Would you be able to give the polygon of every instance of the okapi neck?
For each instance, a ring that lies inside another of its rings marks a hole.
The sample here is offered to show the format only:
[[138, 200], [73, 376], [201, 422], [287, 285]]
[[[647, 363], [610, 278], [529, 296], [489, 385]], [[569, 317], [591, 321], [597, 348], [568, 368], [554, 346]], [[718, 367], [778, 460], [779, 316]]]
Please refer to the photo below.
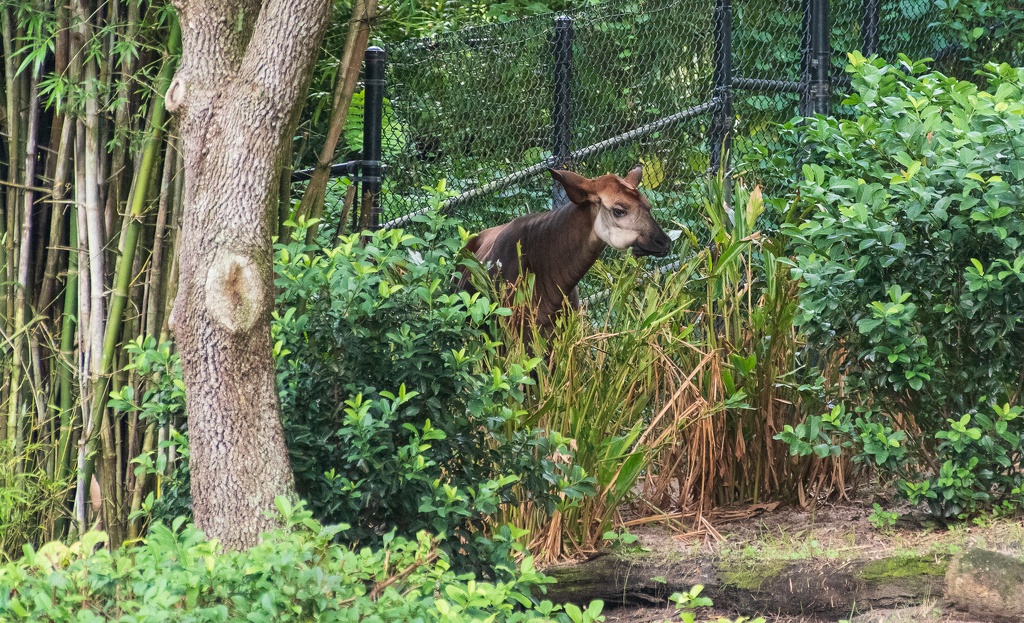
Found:
[[536, 247], [531, 254], [534, 259], [534, 271], [539, 275], [549, 275], [557, 281], [557, 285], [566, 295], [579, 283], [599, 257], [607, 245], [594, 235], [594, 215], [590, 206], [580, 206], [570, 203], [548, 213], [535, 239]]

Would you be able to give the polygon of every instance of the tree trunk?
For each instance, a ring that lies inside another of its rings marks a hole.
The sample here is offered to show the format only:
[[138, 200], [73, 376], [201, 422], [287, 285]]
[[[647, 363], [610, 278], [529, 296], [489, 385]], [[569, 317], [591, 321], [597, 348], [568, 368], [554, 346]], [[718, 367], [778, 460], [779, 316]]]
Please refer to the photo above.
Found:
[[170, 320], [180, 352], [186, 389], [191, 449], [191, 483], [195, 524], [229, 548], [240, 549], [256, 544], [259, 534], [274, 524], [265, 516], [276, 496], [292, 494], [294, 484], [283, 437], [271, 350], [270, 317], [273, 305], [272, 227], [284, 141], [290, 139], [292, 111], [307, 87], [316, 53], [329, 17], [330, 0], [252, 0], [178, 0], [184, 42], [181, 65], [166, 95], [167, 109], [178, 112], [185, 165], [185, 209], [180, 242], [179, 289]]
[[718, 557], [679, 557], [678, 552], [665, 550], [645, 555], [599, 555], [581, 564], [552, 566], [543, 572], [557, 582], [547, 585], [542, 597], [556, 603], [573, 603], [582, 607], [595, 599], [603, 600], [608, 608], [665, 605], [670, 595], [699, 584], [704, 587], [701, 596], [711, 598], [716, 609], [751, 615], [758, 614], [787, 615], [831, 620], [850, 619], [852, 614], [939, 602], [954, 610], [969, 613], [972, 621], [1024, 621], [1024, 560], [992, 551], [972, 548], [960, 555], [897, 553], [881, 558], [871, 558], [872, 550], [860, 549], [849, 558], [792, 560]]

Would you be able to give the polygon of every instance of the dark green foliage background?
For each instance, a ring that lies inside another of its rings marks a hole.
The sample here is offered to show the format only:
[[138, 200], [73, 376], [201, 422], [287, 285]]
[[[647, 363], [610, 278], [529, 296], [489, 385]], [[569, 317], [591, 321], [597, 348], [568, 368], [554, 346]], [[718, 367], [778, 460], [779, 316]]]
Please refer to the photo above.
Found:
[[[857, 421], [834, 421], [829, 426], [865, 434], [857, 444], [877, 465], [910, 480], [903, 488], [913, 500], [928, 500], [937, 515], [950, 516], [970, 513], [1013, 496], [1023, 480], [1017, 466], [1022, 457], [1024, 425], [1017, 408], [1002, 405], [1018, 398], [1024, 366], [1024, 106], [1021, 102], [1024, 70], [990, 64], [980, 76], [985, 88], [934, 72], [903, 57], [898, 67], [856, 56], [852, 70], [854, 93], [847, 102], [857, 114], [853, 119], [818, 118], [798, 130], [810, 157], [799, 187], [799, 204], [806, 207], [808, 219], [789, 230], [795, 250], [794, 274], [802, 279], [799, 322], [815, 347], [844, 358], [844, 394], [836, 399], [856, 405]], [[915, 470], [934, 461], [938, 474], [919, 476]], [[921, 431], [911, 438], [892, 432], [897, 428]], [[865, 447], [864, 439], [883, 440], [880, 448]]]

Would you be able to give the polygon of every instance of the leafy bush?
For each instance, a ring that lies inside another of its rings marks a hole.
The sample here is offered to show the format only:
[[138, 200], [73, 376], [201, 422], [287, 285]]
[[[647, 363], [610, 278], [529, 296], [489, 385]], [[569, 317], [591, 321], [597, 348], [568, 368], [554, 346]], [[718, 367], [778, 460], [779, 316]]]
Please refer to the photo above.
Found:
[[1002, 509], [1024, 508], [1021, 490], [1024, 485], [1024, 476], [1019, 468], [1024, 457], [1024, 427], [1019, 419], [1023, 411], [1021, 407], [1004, 404], [971, 411], [957, 418], [947, 418], [947, 427], [935, 433], [935, 438], [941, 440], [936, 447], [934, 461], [939, 466], [938, 473], [931, 478], [920, 482], [903, 482], [902, 487], [912, 502], [925, 501], [933, 513], [940, 516], [958, 516], [962, 514], [972, 514], [998, 503]]
[[445, 545], [461, 564], [508, 555], [509, 535], [487, 538], [485, 518], [504, 505], [529, 500], [553, 510], [560, 493], [579, 497], [583, 472], [551, 456], [572, 456], [561, 438], [524, 425], [524, 389], [534, 383], [530, 376], [538, 359], [507, 362], [503, 369], [488, 363], [500, 345], [489, 337], [488, 325], [509, 311], [477, 294], [453, 291], [464, 240], [440, 233], [450, 222], [424, 219], [420, 237], [398, 230], [378, 232], [361, 242], [358, 236], [345, 237], [335, 249], [315, 249], [296, 243], [278, 246], [277, 277], [279, 313], [273, 323], [285, 430], [298, 490], [318, 517], [355, 526], [342, 536], [364, 544], [377, 542], [391, 529], [406, 537], [425, 529], [445, 536]]
[[[442, 233], [453, 229], [447, 220], [423, 217], [420, 237], [397, 230], [344, 237], [334, 249], [304, 245], [301, 228], [291, 244], [277, 246], [278, 311], [272, 324], [284, 427], [298, 491], [319, 519], [353, 525], [340, 538], [363, 544], [378, 544], [391, 530], [410, 538], [422, 529], [440, 535], [455, 564], [490, 571], [507, 558], [518, 533], [506, 528], [491, 532], [491, 520], [503, 505], [530, 502], [550, 513], [557, 504], [569, 504], [593, 489], [582, 470], [572, 465], [565, 438], [523, 425], [525, 389], [534, 383], [530, 375], [540, 360], [502, 361], [503, 370], [491, 365], [499, 344], [490, 338], [489, 324], [509, 311], [479, 295], [454, 291], [463, 239]], [[184, 426], [184, 401], [178, 360], [168, 345], [150, 339], [130, 344], [131, 370], [148, 380], [146, 393], [137, 401], [131, 386], [111, 395], [110, 406], [122, 412], [136, 412], [156, 425]], [[168, 454], [159, 450], [136, 459], [139, 471], [164, 475], [158, 495], [149, 497], [141, 509], [164, 521], [190, 513], [187, 437], [176, 432], [163, 446], [173, 446], [178, 458], [168, 475]]]
[[156, 519], [170, 520], [176, 517], [191, 515], [191, 506], [188, 438], [179, 430], [185, 427], [185, 388], [181, 375], [180, 359], [171, 342], [158, 343], [154, 337], [129, 341], [125, 348], [131, 360], [124, 370], [137, 375], [145, 382], [141, 402], [136, 401], [134, 386], [128, 385], [110, 394], [108, 406], [121, 413], [137, 413], [140, 420], [150, 426], [165, 430], [166, 436], [153, 451], [143, 453], [131, 461], [137, 464], [136, 477], [154, 476], [158, 483], [155, 493], [150, 493], [144, 503], [131, 510], [138, 515], [143, 514]]
[[961, 48], [960, 54], [971, 61], [1022, 62], [1021, 53], [1024, 48], [1024, 7], [1019, 0], [935, 0], [944, 28]]
[[54, 541], [35, 551], [28, 547], [23, 559], [0, 567], [0, 620], [9, 621], [97, 622], [102, 621], [162, 622], [285, 621], [465, 621], [590, 623], [600, 614], [602, 602], [593, 602], [588, 610], [562, 609], [546, 601], [533, 603], [533, 589], [549, 581], [535, 570], [528, 556], [519, 565], [506, 567], [509, 580], [490, 584], [454, 572], [445, 553], [423, 533], [412, 541], [386, 533], [380, 549], [355, 549], [335, 544], [335, 537], [348, 531], [347, 526], [322, 526], [302, 507], [294, 508], [281, 497], [276, 501], [284, 527], [267, 535], [260, 544], [244, 552], [226, 552], [182, 519], [154, 525], [146, 539], [135, 548], [93, 550], [107, 539], [102, 532], [90, 532], [70, 547]]
[[[836, 430], [874, 463], [911, 480], [903, 486], [912, 499], [927, 499], [940, 516], [956, 516], [1007, 496], [1021, 481], [1013, 464], [1024, 428], [1013, 407], [1000, 408], [992, 418], [993, 405], [1014, 401], [1024, 367], [1024, 329], [1021, 324], [1024, 295], [1024, 106], [1021, 102], [1024, 70], [989, 64], [982, 75], [988, 84], [986, 89], [936, 73], [903, 57], [899, 68], [855, 54], [851, 56], [854, 94], [845, 102], [856, 110], [856, 119], [812, 119], [801, 131], [812, 162], [804, 166], [798, 197], [811, 216], [789, 232], [795, 243], [794, 275], [802, 278], [799, 321], [812, 342], [843, 361], [844, 395], [840, 398], [860, 404], [854, 415], [834, 410], [827, 419], [812, 418], [803, 429], [788, 429], [783, 435], [797, 453], [815, 452]], [[921, 483], [914, 465], [938, 460], [939, 472]]]
[[19, 467], [19, 463], [24, 464], [24, 458], [42, 450], [40, 446], [35, 444], [20, 448], [17, 454], [9, 443], [0, 443], [0, 562], [19, 554], [24, 543], [39, 543], [60, 534], [63, 528], [58, 523], [68, 521], [64, 507], [71, 483], [64, 479], [57, 479], [40, 467], [28, 470]]

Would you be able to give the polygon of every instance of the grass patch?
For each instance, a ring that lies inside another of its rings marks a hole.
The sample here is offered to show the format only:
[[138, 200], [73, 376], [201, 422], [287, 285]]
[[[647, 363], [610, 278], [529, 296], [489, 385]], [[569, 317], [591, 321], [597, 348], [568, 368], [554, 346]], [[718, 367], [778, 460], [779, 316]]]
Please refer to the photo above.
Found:
[[948, 566], [948, 560], [937, 561], [931, 557], [915, 555], [897, 555], [891, 557], [870, 562], [863, 567], [859, 575], [863, 579], [870, 582], [880, 582], [897, 578], [921, 576], [933, 576], [944, 575]]
[[776, 577], [787, 567], [788, 563], [783, 560], [768, 560], [754, 564], [738, 564], [726, 562], [719, 566], [718, 573], [723, 584], [739, 589], [755, 591], [760, 589], [764, 583]]

